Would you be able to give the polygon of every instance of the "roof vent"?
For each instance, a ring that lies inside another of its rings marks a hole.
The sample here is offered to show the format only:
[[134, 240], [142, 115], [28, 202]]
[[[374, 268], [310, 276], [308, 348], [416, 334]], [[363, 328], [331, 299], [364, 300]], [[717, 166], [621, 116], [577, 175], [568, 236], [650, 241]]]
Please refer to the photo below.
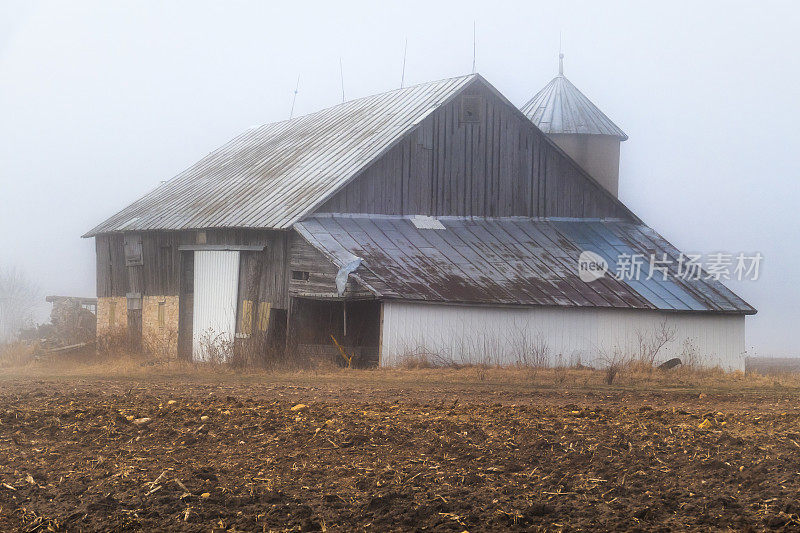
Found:
[[446, 229], [444, 225], [437, 219], [430, 216], [420, 215], [416, 215], [411, 217], [411, 221], [417, 229], [427, 229], [442, 230]]
[[481, 96], [473, 95], [463, 95], [461, 103], [461, 123], [481, 123], [481, 110], [483, 106], [483, 99]]

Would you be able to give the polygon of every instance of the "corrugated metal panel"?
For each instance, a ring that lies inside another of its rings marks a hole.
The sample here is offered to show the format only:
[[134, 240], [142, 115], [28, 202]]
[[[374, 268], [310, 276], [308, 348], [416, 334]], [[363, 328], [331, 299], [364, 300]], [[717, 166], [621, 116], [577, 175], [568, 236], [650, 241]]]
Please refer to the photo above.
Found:
[[[445, 217], [438, 218], [445, 229], [419, 229], [409, 217], [365, 215], [319, 215], [296, 224], [295, 229], [314, 246], [341, 267], [355, 256], [363, 258], [363, 266], [353, 274], [367, 287], [382, 287], [374, 291], [378, 297], [408, 300], [468, 303], [581, 307], [605, 307], [696, 312], [723, 312], [753, 314], [755, 310], [718, 281], [683, 279], [677, 272], [679, 251], [647, 226], [618, 220], [498, 218], [494, 219]], [[660, 259], [664, 253], [672, 260], [667, 280], [658, 275], [648, 279], [646, 267], [639, 279], [615, 279], [620, 256], [642, 254], [647, 260], [654, 252]], [[612, 275], [587, 283], [580, 279], [577, 266], [582, 251], [593, 251], [605, 259]]]
[[538, 126], [546, 134], [582, 134], [609, 135], [617, 137], [622, 141], [627, 140], [627, 135], [616, 125], [563, 75], [559, 75], [549, 83], [524, 105], [520, 110]]
[[195, 251], [194, 257], [193, 348], [194, 360], [207, 361], [212, 351], [216, 351], [221, 356], [226, 356], [235, 338], [237, 301], [239, 280], [239, 251]]
[[138, 230], [239, 227], [285, 229], [329, 197], [373, 160], [384, 152], [432, 112], [476, 79], [476, 74], [409, 87], [351, 101], [302, 117], [252, 128], [210, 154], [188, 169], [88, 232], [85, 236], [121, 230], [132, 231]]
[[554, 365], [581, 364], [601, 367], [615, 356], [634, 357], [638, 355], [640, 334], [646, 340], [655, 338], [663, 324], [675, 335], [658, 353], [658, 362], [678, 357], [687, 362], [693, 357], [700, 364], [711, 367], [718, 366], [728, 370], [744, 370], [745, 326], [743, 315], [692, 315], [653, 311], [615, 309], [523, 308], [432, 304], [387, 301], [383, 303], [380, 360], [382, 367], [400, 364], [405, 356], [424, 354], [434, 361], [479, 364], [533, 364], [538, 355], [544, 357], [539, 363]]

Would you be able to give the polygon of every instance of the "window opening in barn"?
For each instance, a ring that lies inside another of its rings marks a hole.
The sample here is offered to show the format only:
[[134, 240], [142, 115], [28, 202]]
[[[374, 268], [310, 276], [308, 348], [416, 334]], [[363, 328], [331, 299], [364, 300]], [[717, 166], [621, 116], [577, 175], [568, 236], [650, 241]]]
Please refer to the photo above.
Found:
[[461, 104], [461, 123], [479, 123], [481, 120], [481, 112], [483, 105], [483, 98], [479, 96], [474, 96], [466, 95], [462, 97]]
[[142, 242], [142, 238], [140, 234], [125, 234], [124, 239], [125, 265], [128, 266], [136, 266], [143, 265]]
[[158, 304], [158, 325], [162, 330], [165, 326], [165, 301], [159, 301]]
[[304, 281], [308, 281], [310, 277], [310, 272], [306, 271], [293, 270], [292, 273], [292, 280]]
[[206, 244], [207, 242], [207, 235], [206, 231], [197, 231], [196, 234], [196, 244]]
[[253, 303], [251, 300], [244, 300], [242, 303], [242, 309], [240, 327], [240, 333], [245, 335], [249, 335], [252, 333], [253, 313], [252, 315]]
[[271, 309], [271, 303], [267, 302], [259, 302], [258, 319], [258, 324], [257, 326], [259, 331], [263, 332], [267, 331], [270, 319]]

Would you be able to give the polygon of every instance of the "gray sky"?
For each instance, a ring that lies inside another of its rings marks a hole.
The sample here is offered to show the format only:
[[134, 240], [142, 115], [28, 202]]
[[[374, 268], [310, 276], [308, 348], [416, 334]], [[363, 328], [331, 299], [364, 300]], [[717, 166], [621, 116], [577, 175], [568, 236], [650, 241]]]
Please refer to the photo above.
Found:
[[559, 31], [563, 34], [566, 76], [631, 136], [622, 146], [620, 198], [644, 220], [685, 252], [760, 252], [765, 255], [760, 280], [727, 284], [760, 310], [747, 320], [747, 346], [757, 354], [800, 355], [800, 284], [795, 277], [800, 260], [800, 151], [798, 145], [800, 62], [800, 5], [789, 2], [447, 2], [283, 2], [276, 6], [265, 2], [48, 2], [0, 0], [0, 266], [17, 265], [39, 283], [45, 293], [94, 295], [94, 241], [79, 238], [82, 233], [251, 125], [287, 119], [297, 75], [301, 85], [294, 114], [308, 113], [340, 102], [339, 57], [343, 63], [345, 92], [348, 99], [399, 87], [404, 39], [408, 37], [407, 85], [468, 73], [472, 66], [472, 26], [477, 21], [477, 70], [519, 106], [556, 74]]

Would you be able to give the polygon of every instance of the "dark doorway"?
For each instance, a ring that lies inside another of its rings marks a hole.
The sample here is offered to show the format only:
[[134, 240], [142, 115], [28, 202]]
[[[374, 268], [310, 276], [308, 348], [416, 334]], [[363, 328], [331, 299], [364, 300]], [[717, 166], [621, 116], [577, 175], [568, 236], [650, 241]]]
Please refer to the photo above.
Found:
[[193, 315], [194, 265], [194, 251], [184, 251], [180, 253], [181, 268], [180, 272], [179, 303], [178, 357], [189, 362], [192, 358]]
[[[380, 336], [380, 302], [375, 300], [321, 300], [293, 298], [290, 306], [287, 345], [289, 352], [301, 357], [326, 359], [342, 366], [350, 365], [359, 368], [373, 367], [378, 365], [378, 348]], [[352, 363], [347, 362], [352, 357]]]
[[127, 331], [129, 348], [134, 352], [140, 352], [142, 347], [142, 298], [141, 294], [127, 294]]

